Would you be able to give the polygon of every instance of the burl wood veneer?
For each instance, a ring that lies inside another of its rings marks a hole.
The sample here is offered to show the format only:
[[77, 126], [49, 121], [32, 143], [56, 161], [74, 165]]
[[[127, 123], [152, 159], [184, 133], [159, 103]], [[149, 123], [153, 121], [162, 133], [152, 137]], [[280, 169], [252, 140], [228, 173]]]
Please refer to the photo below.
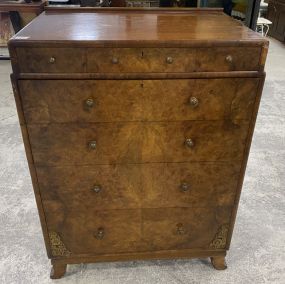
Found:
[[226, 269], [225, 256], [230, 244], [252, 136], [265, 75], [264, 68], [268, 45], [266, 40], [216, 9], [123, 9], [119, 8], [49, 9], [12, 38], [9, 43], [13, 72], [11, 76], [24, 142], [48, 256], [53, 266], [50, 278], [61, 278], [65, 273], [67, 264], [138, 259], [181, 258], [209, 258], [216, 269]]

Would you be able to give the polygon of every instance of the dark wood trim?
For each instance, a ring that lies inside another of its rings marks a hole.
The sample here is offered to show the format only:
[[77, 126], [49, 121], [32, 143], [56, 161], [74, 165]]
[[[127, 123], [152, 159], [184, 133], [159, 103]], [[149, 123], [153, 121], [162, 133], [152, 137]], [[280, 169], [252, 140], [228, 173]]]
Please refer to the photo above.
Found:
[[17, 79], [31, 79], [35, 80], [50, 79], [58, 80], [65, 79], [75, 80], [90, 79], [96, 79], [105, 80], [116, 79], [120, 80], [125, 79], [133, 80], [142, 79], [173, 79], [208, 78], [249, 78], [247, 77], [253, 78], [262, 77], [263, 73], [256, 71], [233, 71], [231, 72], [210, 72], [176, 73], [89, 73], [83, 74], [85, 73], [54, 73], [56, 74], [48, 73], [20, 73]]
[[226, 256], [226, 250], [200, 250], [184, 249], [182, 250], [171, 250], [159, 251], [145, 252], [123, 253], [112, 254], [96, 255], [78, 255], [75, 257], [71, 257], [73, 256], [68, 257], [52, 258], [52, 261], [57, 263], [68, 264], [85, 263], [104, 262], [113, 261], [111, 262], [120, 261], [140, 260], [157, 259], [166, 259], [177, 258], [175, 259], [184, 258], [207, 258], [213, 256]]

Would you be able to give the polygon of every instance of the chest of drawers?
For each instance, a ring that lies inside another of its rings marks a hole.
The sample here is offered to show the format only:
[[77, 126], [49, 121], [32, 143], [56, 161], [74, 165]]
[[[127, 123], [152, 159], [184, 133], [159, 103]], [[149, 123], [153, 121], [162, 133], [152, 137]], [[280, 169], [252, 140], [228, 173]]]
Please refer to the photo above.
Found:
[[215, 269], [226, 269], [225, 256], [230, 244], [248, 155], [264, 79], [264, 66], [268, 45], [267, 41], [216, 9], [170, 9], [93, 9], [48, 10], [11, 39], [9, 43], [13, 72], [11, 76], [17, 108], [48, 256], [53, 264], [51, 278], [59, 278], [64, 275], [67, 264], [138, 259], [210, 257]]

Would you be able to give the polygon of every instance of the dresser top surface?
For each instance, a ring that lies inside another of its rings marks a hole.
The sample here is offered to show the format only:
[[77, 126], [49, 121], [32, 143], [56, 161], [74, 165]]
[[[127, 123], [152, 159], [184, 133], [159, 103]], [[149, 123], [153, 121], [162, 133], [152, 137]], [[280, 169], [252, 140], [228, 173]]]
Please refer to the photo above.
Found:
[[265, 41], [260, 35], [244, 26], [239, 22], [224, 14], [219, 9], [200, 9], [196, 10], [192, 9], [125, 9], [118, 9], [110, 8], [108, 9], [91, 9], [64, 11], [66, 10], [51, 10], [43, 13], [13, 37], [9, 44], [35, 44], [40, 43], [75, 44], [90, 44], [108, 46], [109, 44], [114, 46], [127, 45], [139, 46], [141, 45], [172, 44], [170, 43], [195, 45], [200, 44], [212, 45], [222, 43], [240, 44], [261, 43]]

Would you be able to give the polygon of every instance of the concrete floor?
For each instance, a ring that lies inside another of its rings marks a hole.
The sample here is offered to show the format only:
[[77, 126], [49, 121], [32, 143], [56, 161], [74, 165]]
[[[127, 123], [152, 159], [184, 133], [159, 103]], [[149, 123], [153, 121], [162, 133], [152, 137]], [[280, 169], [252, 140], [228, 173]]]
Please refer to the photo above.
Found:
[[[285, 145], [285, 46], [275, 40], [271, 41], [266, 68], [267, 72], [267, 79], [265, 85], [249, 160], [235, 229], [230, 250], [227, 257], [228, 269], [224, 271], [217, 271], [212, 268], [208, 260], [145, 261], [75, 265], [69, 266], [65, 278], [54, 282], [59, 283], [88, 283], [121, 284], [190, 283], [252, 283], [256, 284], [267, 283], [285, 283]], [[30, 178], [26, 161], [12, 92], [9, 77], [11, 70], [9, 61], [0, 61], [0, 229], [0, 283], [35, 283], [39, 284], [52, 283], [49, 277], [50, 265], [46, 255]]]

